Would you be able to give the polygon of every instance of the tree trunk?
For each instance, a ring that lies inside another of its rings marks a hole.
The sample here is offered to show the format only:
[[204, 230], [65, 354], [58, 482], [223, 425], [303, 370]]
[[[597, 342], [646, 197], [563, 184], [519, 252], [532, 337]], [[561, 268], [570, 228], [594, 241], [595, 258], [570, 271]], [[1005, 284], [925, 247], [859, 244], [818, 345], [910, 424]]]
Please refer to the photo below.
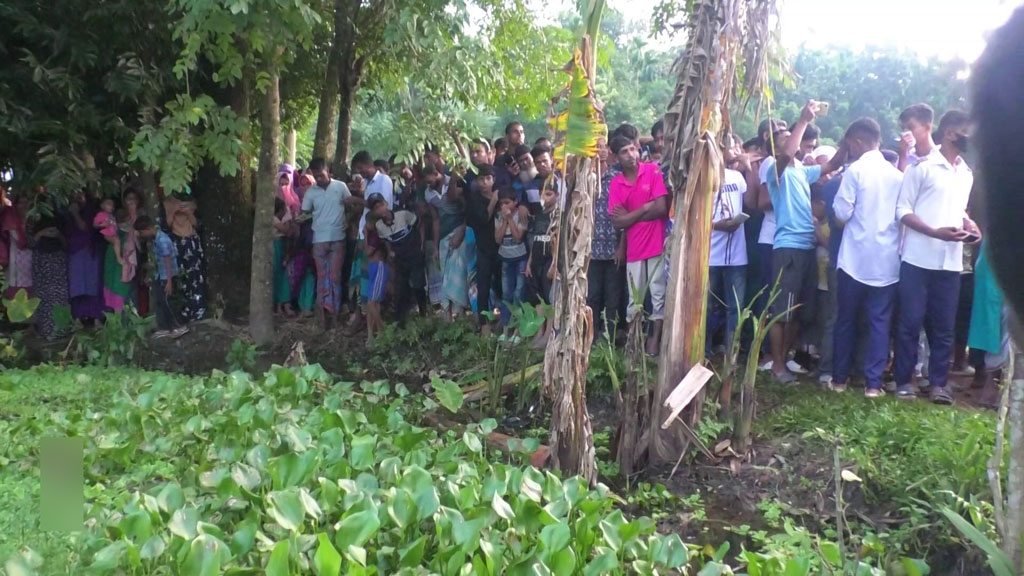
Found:
[[272, 270], [273, 220], [275, 193], [275, 176], [279, 165], [280, 127], [280, 107], [278, 55], [269, 54], [266, 69], [269, 80], [261, 111], [261, 144], [259, 161], [255, 217], [253, 228], [252, 267], [250, 290], [250, 334], [257, 345], [266, 344], [273, 340], [274, 332], [272, 306]]
[[594, 328], [593, 313], [586, 304], [588, 288], [587, 277], [592, 242], [594, 199], [600, 183], [596, 174], [599, 164], [597, 158], [571, 157], [567, 163], [567, 197], [564, 210], [558, 215], [559, 230], [556, 259], [561, 281], [555, 297], [555, 306], [553, 322], [554, 334], [549, 340], [545, 356], [544, 386], [552, 400], [551, 435], [550, 446], [553, 466], [559, 469], [567, 476], [579, 475], [593, 485], [597, 482], [597, 471], [592, 429], [586, 401], [586, 377]]
[[347, 172], [347, 163], [350, 155], [351, 137], [351, 127], [356, 95], [362, 78], [363, 64], [362, 60], [355, 58], [354, 48], [345, 54], [341, 68], [340, 89], [340, 107], [338, 115], [336, 148], [334, 156], [335, 170], [339, 174]]
[[321, 94], [312, 157], [317, 158], [323, 157], [330, 164], [333, 160], [336, 143], [335, 118], [337, 114], [339, 90], [339, 69], [342, 47], [348, 38], [344, 35], [348, 29], [345, 24], [347, 16], [345, 0], [334, 0], [334, 35]]
[[[663, 402], [691, 368], [704, 360], [705, 320], [708, 295], [708, 267], [713, 199], [721, 180], [721, 154], [717, 144], [717, 134], [721, 127], [722, 106], [730, 81], [726, 78], [731, 70], [728, 59], [733, 53], [727, 49], [726, 15], [731, 13], [737, 0], [700, 0], [690, 13], [691, 39], [678, 64], [679, 74], [675, 93], [666, 113], [666, 143], [670, 165], [669, 179], [674, 195], [675, 223], [669, 244], [669, 271], [658, 379], [649, 422], [651, 435], [650, 460], [653, 465], [676, 462], [686, 445], [686, 436], [679, 425], [661, 430]], [[699, 419], [703, 391], [690, 408], [691, 424]]]
[[287, 159], [287, 163], [294, 168], [296, 164], [297, 146], [297, 131], [294, 129], [290, 129], [287, 134], [286, 143], [288, 154]]
[[[249, 304], [250, 289], [245, 280], [251, 277], [253, 206], [253, 176], [249, 146], [243, 146], [239, 161], [239, 171], [234, 175], [223, 176], [212, 162], [207, 162], [200, 168], [193, 191], [198, 205], [202, 226], [201, 230], [208, 270], [208, 289], [212, 302], [223, 302], [224, 312], [229, 317], [243, 317]], [[229, 99], [232, 110], [241, 118], [248, 119], [252, 116], [250, 97], [254, 75], [253, 67], [245, 66], [242, 80], [225, 95]], [[241, 137], [244, 142], [251, 142], [248, 131]]]

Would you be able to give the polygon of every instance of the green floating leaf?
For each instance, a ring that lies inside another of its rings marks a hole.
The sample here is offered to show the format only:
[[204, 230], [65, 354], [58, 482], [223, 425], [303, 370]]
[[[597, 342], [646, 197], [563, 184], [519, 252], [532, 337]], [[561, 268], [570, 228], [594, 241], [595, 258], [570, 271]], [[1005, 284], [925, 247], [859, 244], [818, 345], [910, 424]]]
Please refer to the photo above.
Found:
[[328, 537], [324, 532], [318, 535], [318, 547], [314, 557], [314, 566], [318, 576], [337, 576], [340, 574], [342, 558]]
[[492, 499], [492, 509], [502, 518], [510, 521], [515, 518], [515, 513], [509, 505], [499, 494], [495, 493]]
[[230, 560], [230, 553], [226, 544], [211, 535], [204, 534], [198, 536], [191, 542], [188, 552], [181, 565], [181, 573], [199, 576], [218, 576], [221, 572], [221, 567]]
[[282, 540], [274, 545], [266, 567], [266, 576], [290, 576], [289, 561], [289, 540]]
[[435, 376], [431, 378], [431, 385], [434, 390], [438, 400], [446, 409], [455, 414], [462, 406], [464, 400], [462, 391], [456, 383], [450, 380], [444, 380]]
[[297, 489], [290, 489], [285, 491], [275, 491], [267, 495], [267, 512], [274, 521], [283, 528], [290, 531], [297, 531], [302, 524], [304, 513], [303, 502]]
[[376, 509], [371, 509], [354, 513], [342, 519], [338, 526], [335, 541], [339, 549], [346, 551], [351, 547], [361, 547], [381, 528]]

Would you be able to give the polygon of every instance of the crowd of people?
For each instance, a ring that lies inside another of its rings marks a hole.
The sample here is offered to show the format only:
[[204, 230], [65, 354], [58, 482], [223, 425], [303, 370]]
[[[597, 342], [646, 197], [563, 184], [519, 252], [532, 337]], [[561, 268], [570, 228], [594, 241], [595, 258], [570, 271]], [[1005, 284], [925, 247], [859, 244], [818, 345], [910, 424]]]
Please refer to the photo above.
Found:
[[[736, 334], [740, 310], [750, 304], [756, 312], [767, 306], [778, 320], [769, 333], [762, 368], [785, 384], [816, 368], [821, 385], [845, 391], [855, 371], [864, 377], [866, 396], [881, 396], [885, 387], [903, 399], [925, 392], [938, 404], [953, 401], [947, 384], [950, 371], [975, 375], [975, 384], [993, 394], [995, 373], [1006, 359], [1008, 339], [1002, 302], [981, 246], [982, 232], [969, 215], [973, 176], [965, 160], [970, 123], [966, 113], [950, 109], [934, 127], [934, 111], [922, 103], [907, 108], [899, 118], [903, 131], [898, 141], [883, 143], [879, 123], [867, 117], [852, 123], [837, 146], [821, 145], [814, 119], [828, 105], [811, 102], [791, 126], [775, 118], [761, 123], [757, 136], [745, 141], [731, 134], [722, 145], [727, 167], [713, 207], [707, 352], [750, 346], [749, 333]], [[518, 306], [547, 304], [558, 273], [552, 262], [558, 234], [551, 215], [566, 197], [564, 179], [554, 166], [551, 144], [545, 136], [528, 146], [522, 124], [513, 121], [495, 142], [482, 138], [471, 141], [469, 169], [452, 168], [431, 148], [415, 167], [356, 154], [348, 183], [332, 179], [324, 161], [316, 158], [305, 171], [282, 166], [276, 225], [279, 231], [277, 298], [285, 310], [315, 308], [326, 328], [349, 306], [349, 330], [367, 329], [369, 341], [381, 329], [381, 302], [390, 301], [400, 322], [415, 304], [423, 315], [436, 308], [448, 319], [472, 312], [482, 332], [506, 325]], [[643, 313], [647, 326], [647, 353], [658, 354], [663, 319], [672, 206], [662, 167], [663, 126], [659, 121], [644, 138], [634, 126], [623, 123], [598, 143], [603, 173], [595, 204], [588, 301], [602, 332], [614, 336], [615, 328]]]
[[[995, 374], [1008, 358], [1008, 338], [1003, 300], [987, 262], [980, 227], [971, 218], [970, 198], [975, 179], [963, 156], [967, 153], [971, 123], [967, 114], [956, 109], [945, 112], [933, 133], [934, 111], [924, 103], [910, 106], [900, 114], [901, 137], [884, 150], [880, 125], [871, 118], [859, 118], [848, 127], [838, 147], [820, 146], [813, 120], [827, 105], [810, 101], [792, 127], [777, 119], [763, 122], [756, 137], [741, 144], [731, 139], [724, 154], [728, 167], [715, 203], [710, 267], [711, 291], [709, 330], [725, 325], [726, 345], [731, 348], [739, 310], [750, 300], [756, 310], [770, 304], [772, 315], [780, 320], [771, 329], [763, 367], [779, 382], [792, 382], [812, 364], [817, 366], [819, 383], [839, 392], [846, 390], [855, 371], [863, 375], [866, 397], [882, 397], [885, 387], [902, 399], [925, 393], [938, 404], [951, 404], [949, 373], [974, 374], [974, 386], [983, 390], [982, 403], [996, 402]], [[777, 296], [772, 300], [764, 296], [777, 285]]]
[[84, 191], [69, 200], [52, 196], [44, 187], [29, 191], [4, 192], [0, 198], [0, 266], [6, 271], [4, 298], [13, 299], [21, 292], [39, 300], [31, 321], [40, 337], [51, 341], [70, 329], [72, 320], [92, 327], [105, 320], [107, 313], [120, 314], [129, 305], [142, 317], [152, 312], [157, 318], [156, 338], [177, 338], [188, 332], [188, 323], [202, 319], [206, 313], [204, 256], [197, 226], [196, 205], [188, 194], [161, 196], [159, 220], [147, 214], [141, 193], [130, 187], [118, 198], [99, 198], [93, 191]]
[[[731, 134], [721, 143], [726, 169], [714, 200], [710, 247], [707, 352], [739, 353], [750, 346], [750, 328], [737, 332], [740, 310], [749, 305], [757, 312], [768, 306], [777, 321], [769, 333], [762, 368], [784, 384], [815, 368], [821, 385], [845, 391], [855, 371], [863, 375], [868, 397], [882, 396], [886, 372], [891, 393], [911, 399], [924, 388], [935, 403], [950, 403], [949, 372], [972, 374], [991, 402], [994, 378], [1008, 355], [1006, 314], [983, 249], [981, 229], [969, 216], [973, 176], [965, 159], [971, 123], [964, 111], [947, 110], [935, 129], [933, 109], [918, 103], [900, 114], [901, 138], [883, 144], [878, 122], [866, 117], [852, 123], [837, 146], [821, 145], [814, 120], [828, 105], [811, 101], [792, 125], [775, 118], [762, 122], [755, 137], [745, 141]], [[401, 323], [415, 307], [422, 316], [437, 312], [449, 321], [471, 314], [482, 333], [500, 329], [502, 338], [519, 338], [509, 323], [519, 309], [548, 305], [559, 275], [554, 260], [558, 238], [556, 211], [566, 200], [565, 178], [555, 167], [551, 142], [543, 136], [528, 147], [522, 123], [511, 122], [500, 139], [474, 138], [465, 152], [472, 166], [452, 168], [433, 147], [414, 165], [374, 159], [365, 150], [353, 156], [348, 174], [336, 180], [324, 158], [313, 159], [304, 169], [281, 165], [274, 216], [273, 302], [277, 315], [315, 315], [323, 330], [333, 329], [347, 312], [347, 332], [365, 331], [369, 344], [380, 333], [387, 310]], [[8, 298], [22, 288], [40, 299], [34, 322], [42, 337], [56, 337], [55, 310], [67, 305], [73, 318], [91, 323], [130, 304], [157, 316], [159, 337], [178, 337], [205, 314], [203, 256], [194, 205], [188, 194], [162, 197], [157, 220], [145, 215], [141, 195], [131, 188], [118, 201], [81, 194], [64, 208], [28, 209], [46, 202], [46, 190], [5, 199], [0, 225]], [[664, 311], [672, 205], [662, 167], [663, 125], [658, 121], [643, 138], [636, 127], [623, 123], [599, 141], [602, 186], [595, 200], [588, 303], [598, 322], [597, 331], [616, 339], [617, 328], [643, 314], [648, 355], [658, 354]], [[549, 332], [542, 328], [534, 343], [542, 346]]]

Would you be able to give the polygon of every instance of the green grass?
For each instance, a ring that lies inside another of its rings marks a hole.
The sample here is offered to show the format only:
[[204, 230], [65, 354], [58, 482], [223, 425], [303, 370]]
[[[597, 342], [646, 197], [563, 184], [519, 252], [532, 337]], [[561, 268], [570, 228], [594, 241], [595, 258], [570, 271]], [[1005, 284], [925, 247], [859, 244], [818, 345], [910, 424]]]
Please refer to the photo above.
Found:
[[994, 447], [995, 416], [993, 412], [963, 407], [940, 407], [924, 401], [903, 401], [890, 397], [872, 400], [863, 397], [859, 390], [837, 393], [810, 386], [784, 387], [760, 383], [761, 407], [755, 429], [761, 438], [799, 437], [826, 455], [831, 454], [833, 446], [838, 445], [843, 466], [853, 469], [862, 480], [866, 504], [888, 511], [895, 518], [908, 518], [906, 525], [893, 530], [903, 546], [933, 552], [935, 548], [955, 544], [958, 540], [952, 526], [942, 520], [937, 511], [942, 505], [962, 510], [973, 499], [984, 524], [990, 494], [986, 468]]

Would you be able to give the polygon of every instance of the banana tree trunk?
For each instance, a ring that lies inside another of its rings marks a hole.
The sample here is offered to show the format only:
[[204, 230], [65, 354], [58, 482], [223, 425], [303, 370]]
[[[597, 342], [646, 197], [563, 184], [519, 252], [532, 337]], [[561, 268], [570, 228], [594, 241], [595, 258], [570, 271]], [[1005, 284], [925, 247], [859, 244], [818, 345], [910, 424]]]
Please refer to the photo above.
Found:
[[[708, 298], [708, 265], [713, 201], [720, 184], [722, 170], [718, 134], [722, 127], [722, 110], [732, 80], [734, 49], [726, 32], [728, 15], [735, 14], [739, 0], [698, 0], [690, 15], [691, 39], [678, 64], [679, 73], [676, 89], [665, 117], [669, 167], [669, 183], [674, 194], [675, 221], [669, 244], [669, 271], [659, 371], [649, 424], [651, 440], [649, 454], [652, 466], [677, 461], [686, 444], [686, 438], [678, 425], [661, 430], [665, 400], [693, 365], [703, 362], [704, 355], [706, 306]], [[690, 408], [691, 424], [699, 419], [703, 400], [703, 391]]]
[[568, 476], [579, 475], [594, 485], [598, 479], [592, 429], [586, 401], [586, 377], [593, 334], [593, 313], [586, 304], [588, 289], [587, 271], [589, 267], [593, 229], [593, 204], [599, 184], [597, 173], [599, 161], [595, 158], [573, 157], [567, 166], [567, 188], [569, 196], [559, 219], [560, 223], [557, 258], [561, 283], [555, 295], [554, 332], [558, 337], [550, 337], [545, 356], [545, 387], [552, 398], [551, 437], [552, 464]]

